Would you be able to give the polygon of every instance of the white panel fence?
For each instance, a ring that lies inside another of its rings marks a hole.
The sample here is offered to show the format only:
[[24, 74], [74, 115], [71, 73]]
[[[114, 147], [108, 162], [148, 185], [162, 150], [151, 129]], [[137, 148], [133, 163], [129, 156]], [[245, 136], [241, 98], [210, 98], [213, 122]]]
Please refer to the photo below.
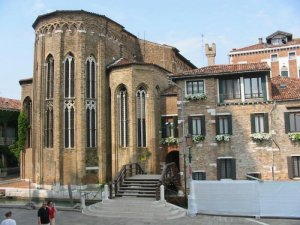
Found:
[[188, 210], [191, 215], [199, 213], [208, 214], [247, 216], [270, 217], [283, 217], [300, 218], [300, 182], [294, 181], [265, 181], [261, 182], [257, 181], [235, 180], [207, 181], [196, 181], [192, 180], [190, 186], [190, 192], [188, 206]]

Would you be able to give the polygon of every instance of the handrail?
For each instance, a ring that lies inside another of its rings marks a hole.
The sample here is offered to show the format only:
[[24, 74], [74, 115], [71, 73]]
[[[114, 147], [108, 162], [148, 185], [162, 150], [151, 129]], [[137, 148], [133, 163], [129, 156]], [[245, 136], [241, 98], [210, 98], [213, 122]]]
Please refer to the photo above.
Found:
[[162, 185], [166, 186], [167, 184], [174, 183], [177, 187], [180, 186], [180, 176], [179, 171], [174, 161], [165, 165], [164, 166], [161, 176], [160, 176], [158, 184], [156, 190], [156, 199], [159, 200], [160, 194], [160, 186]]
[[111, 189], [110, 191], [111, 193], [113, 188], [114, 188], [115, 195], [118, 193], [119, 189], [123, 182], [126, 177], [135, 175], [144, 174], [146, 174], [145, 173], [142, 168], [138, 163], [130, 163], [132, 164], [127, 164], [122, 166], [121, 170], [116, 174], [115, 178], [112, 184], [114, 186], [109, 189]]

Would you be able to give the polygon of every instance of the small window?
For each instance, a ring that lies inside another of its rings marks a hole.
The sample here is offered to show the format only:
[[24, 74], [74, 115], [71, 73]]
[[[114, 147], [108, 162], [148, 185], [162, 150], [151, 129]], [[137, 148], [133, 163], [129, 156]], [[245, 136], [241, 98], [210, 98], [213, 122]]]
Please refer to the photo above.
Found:
[[293, 60], [296, 59], [296, 53], [294, 52], [289, 52], [289, 60]]
[[217, 177], [219, 180], [222, 179], [236, 179], [236, 163], [234, 158], [218, 158], [217, 161]]
[[281, 67], [281, 76], [284, 77], [288, 77], [288, 70], [287, 65], [286, 67], [285, 65]]
[[[261, 179], [261, 173], [259, 172], [249, 172], [251, 173], [247, 173], [247, 175], [260, 179]], [[246, 176], [247, 180], [256, 180], [251, 178], [250, 177]]]
[[189, 117], [188, 121], [189, 125], [189, 133], [192, 135], [201, 135], [205, 136], [205, 116], [191, 116], [193, 117]]
[[292, 157], [288, 157], [288, 170], [289, 178], [300, 178], [300, 156], [290, 156]]
[[221, 116], [216, 116], [216, 131], [217, 135], [222, 134], [227, 134], [231, 135], [232, 133], [232, 116], [230, 115], [219, 115]]
[[244, 85], [245, 97], [246, 99], [255, 98], [263, 98], [263, 81], [262, 77], [252, 77], [250, 78], [244, 78]]
[[251, 133], [269, 133], [268, 118], [268, 113], [260, 113], [256, 114], [252, 114], [250, 115], [251, 123]]
[[271, 57], [271, 62], [276, 62], [278, 60], [277, 55], [278, 54], [272, 54]]
[[192, 172], [192, 180], [206, 180], [206, 172], [202, 171], [196, 171]]
[[285, 115], [285, 127], [286, 133], [293, 132], [300, 132], [300, 112], [286, 112]]
[[173, 137], [177, 138], [178, 136], [178, 117], [176, 116], [165, 116], [161, 118], [162, 137], [162, 138]]
[[204, 93], [204, 82], [203, 80], [199, 80], [197, 81], [187, 81], [186, 84], [186, 93], [189, 94], [199, 94]]
[[222, 79], [220, 80], [219, 81], [219, 91], [220, 101], [222, 102], [225, 100], [239, 99], [241, 98], [240, 87], [240, 80], [238, 79]]

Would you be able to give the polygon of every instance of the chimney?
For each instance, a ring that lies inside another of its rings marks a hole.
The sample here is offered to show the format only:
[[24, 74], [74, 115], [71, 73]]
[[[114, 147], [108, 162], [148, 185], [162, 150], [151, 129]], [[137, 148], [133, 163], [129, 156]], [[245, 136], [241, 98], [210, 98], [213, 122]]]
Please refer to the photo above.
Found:
[[262, 44], [263, 43], [263, 39], [261, 37], [259, 38], [258, 39], [259, 44]]
[[207, 57], [208, 65], [208, 66], [215, 65], [216, 50], [216, 46], [215, 43], [212, 43], [211, 47], [210, 48], [209, 44], [205, 44], [205, 53]]

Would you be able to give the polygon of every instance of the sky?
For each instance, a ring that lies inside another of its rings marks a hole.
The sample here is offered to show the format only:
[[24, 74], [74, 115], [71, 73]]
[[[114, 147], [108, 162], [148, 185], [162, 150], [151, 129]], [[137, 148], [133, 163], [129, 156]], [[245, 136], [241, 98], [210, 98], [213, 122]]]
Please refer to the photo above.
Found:
[[24, 0], [0, 0], [0, 96], [19, 99], [21, 94], [21, 90], [18, 81], [22, 79], [32, 77], [33, 65], [33, 54], [34, 32], [32, 24], [38, 15], [57, 10], [72, 10], [81, 9], [104, 15], [123, 25], [125, 29], [139, 37], [158, 43], [171, 45], [179, 49], [182, 54], [198, 67], [206, 66], [207, 62], [204, 53], [203, 44], [216, 42], [217, 50], [216, 64], [229, 64], [228, 54], [231, 49], [245, 46], [257, 43], [260, 36], [264, 38], [275, 31], [280, 30], [292, 33], [296, 37], [300, 37], [300, 0], [186, 0], [153, 0], [149, 1], [141, 0]]

